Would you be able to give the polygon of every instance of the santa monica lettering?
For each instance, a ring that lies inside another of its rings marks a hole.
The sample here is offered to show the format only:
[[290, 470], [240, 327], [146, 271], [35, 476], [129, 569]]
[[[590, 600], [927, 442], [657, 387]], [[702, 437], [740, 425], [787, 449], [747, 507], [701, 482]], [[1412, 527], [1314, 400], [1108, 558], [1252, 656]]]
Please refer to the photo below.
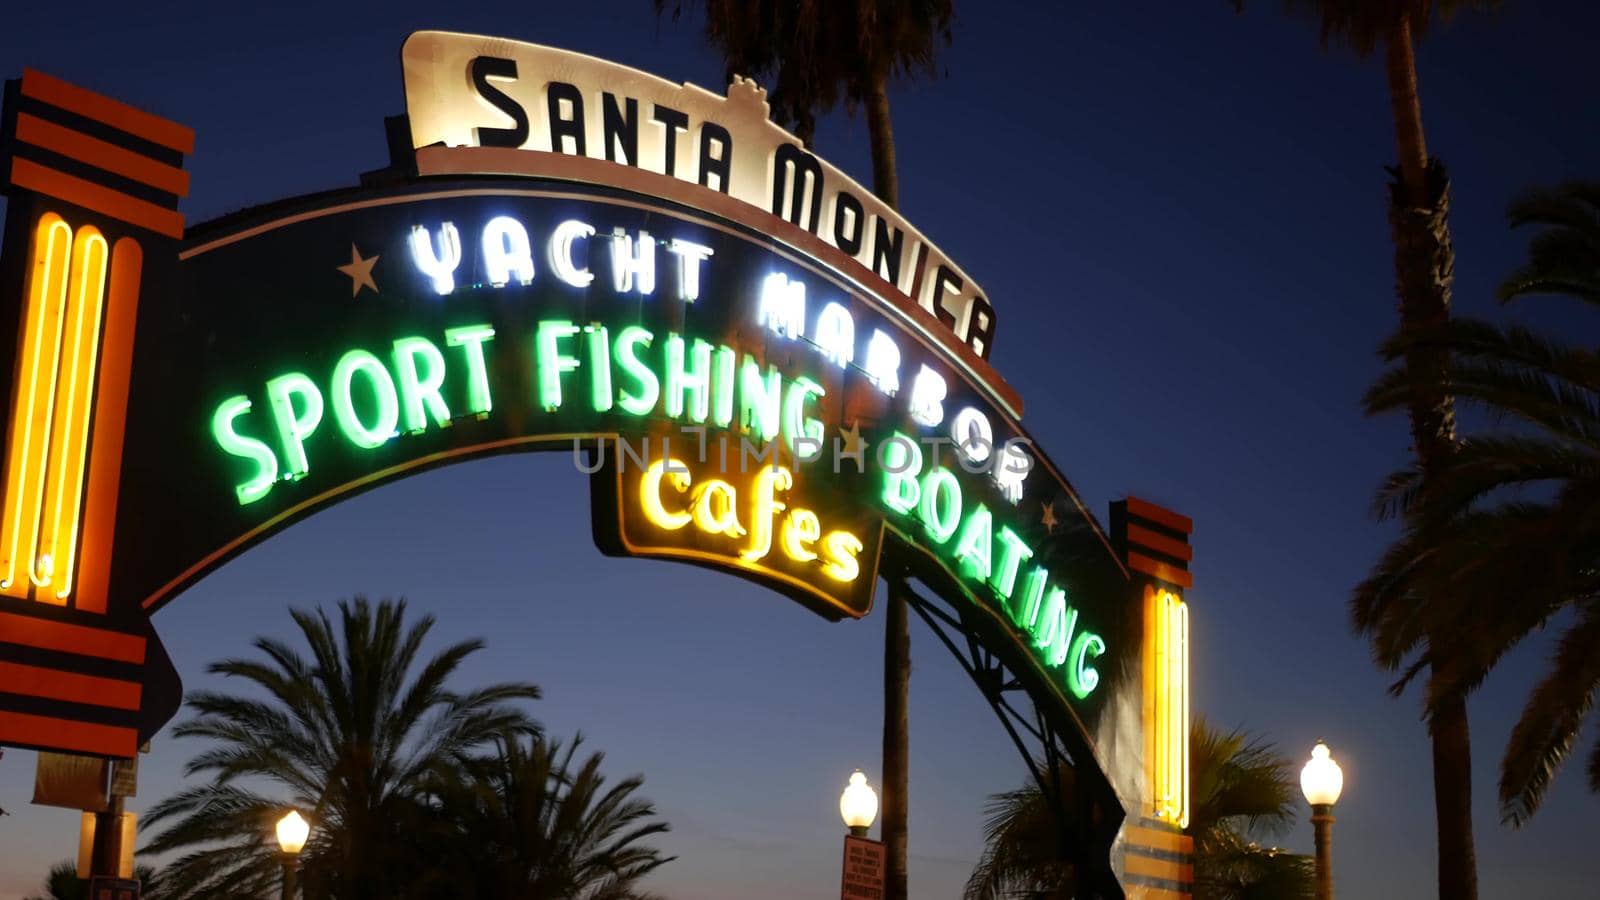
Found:
[[683, 180], [729, 196], [786, 220], [848, 255], [935, 318], [945, 331], [980, 356], [988, 358], [996, 325], [995, 311], [977, 285], [903, 218], [835, 167], [805, 150], [792, 135], [770, 122], [763, 92], [751, 82], [737, 78], [725, 98], [688, 84], [677, 85], [613, 63], [537, 45], [498, 41], [490, 49], [481, 38], [437, 32], [419, 32], [408, 41], [405, 51], [408, 108], [414, 145], [521, 149], [601, 160]]

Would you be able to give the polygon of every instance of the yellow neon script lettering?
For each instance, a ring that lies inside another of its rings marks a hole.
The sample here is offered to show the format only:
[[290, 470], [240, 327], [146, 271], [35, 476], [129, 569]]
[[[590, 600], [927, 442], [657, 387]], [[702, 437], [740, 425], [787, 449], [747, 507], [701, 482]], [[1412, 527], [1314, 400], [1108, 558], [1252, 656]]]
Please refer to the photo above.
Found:
[[640, 497], [641, 507], [647, 519], [659, 527], [669, 530], [681, 529], [691, 521], [691, 514], [685, 511], [669, 512], [661, 500], [661, 483], [667, 479], [680, 494], [686, 492], [690, 487], [691, 479], [686, 468], [681, 462], [669, 459], [661, 459], [653, 462], [647, 467], [640, 484]]
[[791, 489], [793, 485], [793, 474], [785, 467], [763, 467], [756, 475], [753, 493], [750, 545], [739, 554], [745, 561], [754, 562], [764, 558], [771, 550], [776, 515], [787, 507], [776, 500], [776, 493]]
[[[793, 471], [783, 466], [763, 466], [749, 487], [749, 530], [739, 521], [739, 490], [722, 479], [709, 479], [696, 485], [685, 464], [669, 457], [647, 465], [638, 487], [641, 512], [651, 524], [668, 531], [679, 531], [692, 522], [705, 535], [749, 539], [737, 553], [739, 563], [753, 568], [769, 557], [775, 540], [788, 561], [803, 566], [820, 561], [822, 572], [835, 581], [850, 582], [860, 577], [858, 556], [865, 546], [855, 534], [841, 530], [824, 533], [822, 523], [814, 511], [801, 508], [788, 509], [778, 496], [794, 487]], [[681, 497], [688, 494], [687, 508], [671, 509], [663, 497], [666, 483]]]

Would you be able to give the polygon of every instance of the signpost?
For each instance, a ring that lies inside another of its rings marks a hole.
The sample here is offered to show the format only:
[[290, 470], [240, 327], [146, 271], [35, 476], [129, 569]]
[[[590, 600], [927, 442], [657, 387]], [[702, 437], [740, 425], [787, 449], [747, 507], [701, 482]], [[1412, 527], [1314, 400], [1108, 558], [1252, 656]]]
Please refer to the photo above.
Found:
[[841, 900], [882, 900], [884, 888], [885, 856], [885, 846], [882, 842], [847, 834], [844, 839]]
[[[0, 496], [0, 743], [125, 760], [175, 713], [181, 690], [149, 617], [231, 557], [332, 503], [428, 468], [514, 450], [566, 452], [592, 485], [591, 531], [602, 552], [708, 566], [782, 593], [832, 621], [868, 615], [880, 568], [914, 581], [912, 607], [959, 658], [1031, 764], [1074, 767], [1072, 822], [1083, 872], [1112, 891], [1111, 848], [1127, 815], [1186, 817], [1186, 703], [1152, 703], [1150, 691], [1177, 692], [1187, 675], [1188, 520], [1131, 499], [1109, 535], [1022, 423], [1023, 400], [993, 366], [997, 311], [975, 280], [909, 222], [769, 120], [762, 90], [740, 78], [722, 95], [554, 47], [420, 31], [403, 48], [408, 118], [391, 132], [392, 163], [353, 188], [276, 201], [193, 226], [177, 211], [195, 135], [187, 128], [31, 70], [8, 86], [0, 129], [0, 176], [9, 199], [0, 263], [0, 345], [19, 349], [0, 373], [4, 491]], [[881, 852], [862, 842], [845, 875], [881, 868]]]

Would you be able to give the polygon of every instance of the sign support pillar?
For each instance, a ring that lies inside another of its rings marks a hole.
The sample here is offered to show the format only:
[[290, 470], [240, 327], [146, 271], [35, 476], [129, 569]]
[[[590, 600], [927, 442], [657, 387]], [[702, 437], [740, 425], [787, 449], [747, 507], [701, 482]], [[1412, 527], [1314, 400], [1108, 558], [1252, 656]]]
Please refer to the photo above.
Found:
[[884, 900], [908, 900], [907, 846], [909, 742], [908, 693], [910, 670], [910, 649], [907, 588], [902, 573], [889, 575], [887, 593], [884, 668], [884, 712], [882, 762], [883, 772], [883, 814], [881, 835], [888, 856], [884, 886]]

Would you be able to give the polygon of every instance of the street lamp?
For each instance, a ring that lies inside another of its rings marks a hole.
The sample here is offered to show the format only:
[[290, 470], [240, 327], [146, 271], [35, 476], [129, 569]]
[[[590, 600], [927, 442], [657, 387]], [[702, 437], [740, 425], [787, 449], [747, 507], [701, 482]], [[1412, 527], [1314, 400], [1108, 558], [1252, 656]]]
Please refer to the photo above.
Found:
[[847, 786], [841, 795], [839, 807], [841, 815], [851, 834], [861, 838], [866, 836], [877, 815], [879, 804], [877, 793], [867, 784], [865, 775], [858, 769], [851, 775]]
[[1333, 882], [1331, 858], [1331, 828], [1335, 820], [1332, 811], [1341, 794], [1343, 783], [1342, 770], [1332, 758], [1327, 744], [1319, 741], [1313, 749], [1311, 760], [1302, 768], [1301, 779], [1302, 790], [1312, 810], [1311, 820], [1314, 830], [1317, 900], [1333, 900]]
[[280, 861], [282, 865], [282, 900], [293, 900], [297, 892], [298, 861], [309, 835], [310, 825], [297, 811], [291, 810], [276, 823], [276, 834], [280, 850]]

